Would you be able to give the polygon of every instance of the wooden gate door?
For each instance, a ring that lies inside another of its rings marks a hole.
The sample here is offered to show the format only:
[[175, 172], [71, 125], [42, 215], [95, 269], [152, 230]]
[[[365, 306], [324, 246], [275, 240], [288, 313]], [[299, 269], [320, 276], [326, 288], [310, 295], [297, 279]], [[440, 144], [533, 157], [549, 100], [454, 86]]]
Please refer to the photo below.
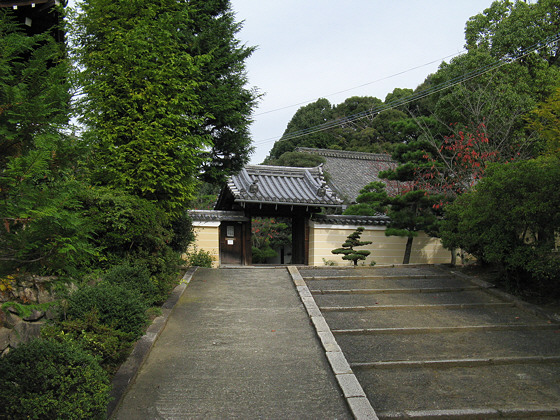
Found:
[[243, 236], [242, 223], [236, 222], [222, 222], [220, 228], [220, 263], [230, 265], [243, 265]]

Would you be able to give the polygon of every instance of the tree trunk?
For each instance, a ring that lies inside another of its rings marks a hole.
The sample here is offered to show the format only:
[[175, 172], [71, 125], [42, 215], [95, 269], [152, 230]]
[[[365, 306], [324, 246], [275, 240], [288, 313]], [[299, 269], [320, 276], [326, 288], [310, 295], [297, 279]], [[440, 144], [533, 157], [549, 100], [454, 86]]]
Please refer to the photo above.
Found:
[[411, 236], [407, 238], [407, 240], [404, 257], [403, 262], [403, 264], [409, 264], [411, 253], [413, 241], [413, 237]]

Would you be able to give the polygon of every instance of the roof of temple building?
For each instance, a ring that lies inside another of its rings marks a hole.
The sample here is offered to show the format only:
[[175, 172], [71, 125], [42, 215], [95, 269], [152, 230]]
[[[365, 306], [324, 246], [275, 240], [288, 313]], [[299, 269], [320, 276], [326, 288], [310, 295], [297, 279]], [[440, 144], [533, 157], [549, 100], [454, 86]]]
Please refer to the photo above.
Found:
[[396, 181], [389, 181], [379, 178], [379, 172], [389, 169], [395, 168], [398, 164], [387, 154], [377, 154], [349, 151], [310, 148], [300, 147], [295, 151], [321, 156], [326, 160], [323, 168], [329, 180], [329, 185], [337, 195], [349, 204], [354, 203], [362, 188], [373, 181], [380, 181], [384, 182], [386, 186], [386, 190], [389, 195], [396, 195], [402, 190], [403, 184]]

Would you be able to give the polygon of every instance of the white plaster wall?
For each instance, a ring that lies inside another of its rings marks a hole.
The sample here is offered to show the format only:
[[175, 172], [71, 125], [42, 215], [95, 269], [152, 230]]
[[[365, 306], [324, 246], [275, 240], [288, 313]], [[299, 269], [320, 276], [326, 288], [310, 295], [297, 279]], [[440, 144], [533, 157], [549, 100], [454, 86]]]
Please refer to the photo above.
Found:
[[[324, 260], [333, 261], [340, 266], [349, 266], [354, 262], [342, 260], [342, 255], [332, 254], [332, 250], [340, 247], [349, 235], [354, 232], [357, 226], [326, 225], [310, 223], [309, 264], [317, 266], [325, 265]], [[360, 240], [372, 241], [372, 244], [356, 248], [372, 251], [366, 260], [358, 263], [368, 265], [373, 261], [378, 265], [395, 264], [402, 264], [404, 255], [407, 238], [392, 236], [385, 236], [385, 227], [375, 226], [366, 226]], [[417, 264], [425, 263], [432, 264], [447, 263], [451, 262], [451, 252], [443, 248], [439, 239], [430, 237], [421, 232], [413, 241], [410, 263]]]
[[219, 230], [220, 222], [194, 222], [193, 227], [195, 235], [195, 243], [190, 247], [189, 251], [192, 251], [196, 247], [197, 250], [209, 251], [213, 258], [213, 268], [219, 267]]

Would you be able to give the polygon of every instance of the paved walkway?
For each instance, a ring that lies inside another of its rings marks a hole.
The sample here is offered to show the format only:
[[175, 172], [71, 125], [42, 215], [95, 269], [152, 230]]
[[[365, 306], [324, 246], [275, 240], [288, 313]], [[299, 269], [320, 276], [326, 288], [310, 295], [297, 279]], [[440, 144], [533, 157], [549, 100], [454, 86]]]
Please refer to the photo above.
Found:
[[114, 415], [118, 419], [351, 419], [351, 414], [288, 272], [285, 268], [241, 268], [213, 270], [199, 268], [171, 314], [167, 324]]

